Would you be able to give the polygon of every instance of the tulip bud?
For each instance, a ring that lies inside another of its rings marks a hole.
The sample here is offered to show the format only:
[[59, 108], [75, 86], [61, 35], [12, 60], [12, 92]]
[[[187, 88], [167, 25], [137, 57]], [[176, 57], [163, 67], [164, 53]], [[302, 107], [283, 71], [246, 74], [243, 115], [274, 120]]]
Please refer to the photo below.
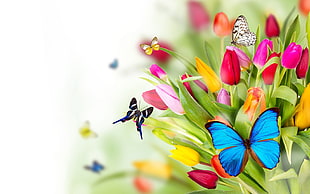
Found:
[[278, 37], [280, 33], [280, 30], [279, 25], [274, 15], [272, 14], [270, 14], [267, 19], [266, 22], [265, 28], [265, 32], [266, 36], [270, 38], [273, 37]]
[[251, 63], [251, 61], [249, 57], [240, 49], [236, 47], [232, 46], [227, 46], [226, 49], [228, 50], [235, 51], [238, 57], [239, 63], [242, 69], [248, 69]]
[[202, 186], [209, 189], [215, 189], [217, 185], [218, 177], [214, 172], [207, 170], [193, 170], [189, 172], [187, 172], [190, 178], [197, 183]]
[[307, 16], [310, 11], [310, 1], [308, 0], [299, 0], [299, 9], [303, 15]]
[[214, 168], [218, 175], [219, 175], [224, 178], [229, 178], [233, 177], [231, 176], [230, 175], [226, 173], [219, 160], [218, 155], [214, 155], [211, 160], [211, 164], [213, 168]]
[[282, 61], [281, 59], [282, 66], [288, 69], [295, 69], [298, 64], [301, 58], [302, 54], [302, 49], [301, 45], [298, 45], [294, 42], [293, 42], [288, 45], [288, 46], [284, 51], [282, 57]]
[[240, 68], [239, 61], [237, 55], [235, 51], [227, 50], [226, 51], [223, 58], [223, 59], [220, 72], [221, 78], [224, 83], [231, 85], [235, 85], [239, 83], [240, 79]]
[[272, 41], [268, 39], [264, 39], [258, 46], [255, 54], [253, 58], [253, 62], [258, 68], [262, 68], [265, 64], [267, 60], [268, 54], [268, 46], [272, 51], [273, 49], [273, 43]]
[[296, 68], [296, 74], [299, 79], [305, 78], [306, 75], [309, 67], [309, 53], [308, 48], [305, 48], [302, 53], [301, 59], [299, 63]]
[[305, 88], [300, 100], [300, 103], [297, 105], [295, 117], [294, 116], [295, 122], [295, 126], [296, 126], [301, 130], [310, 127], [310, 89], [310, 84], [308, 84], [306, 88]]
[[155, 64], [153, 64], [152, 66], [151, 64], [150, 71], [151, 73], [157, 77], [165, 81], [167, 80], [167, 75], [165, 71], [159, 66]]
[[[278, 65], [277, 63], [273, 63], [262, 72], [262, 76], [263, 80], [266, 85], [271, 85], [273, 82], [275, 73]], [[268, 58], [268, 62], [271, 58], [276, 57], [280, 57], [281, 55], [281, 53], [274, 53], [276, 52], [272, 53]]]
[[217, 102], [228, 105], [230, 106], [231, 104], [230, 96], [228, 92], [223, 87], [218, 94], [217, 98]]
[[151, 105], [160, 110], [164, 110], [168, 109], [168, 106], [165, 104], [157, 93], [155, 89], [151, 90], [148, 91], [144, 92], [143, 92], [142, 96], [145, 102]]
[[252, 87], [248, 89], [248, 92], [246, 100], [244, 103], [243, 107], [243, 111], [248, 115], [250, 121], [252, 121], [255, 115], [255, 113], [257, 113], [259, 107], [259, 113], [262, 113], [266, 108], [266, 104], [265, 95], [263, 89], [259, 87]]
[[231, 25], [226, 14], [224, 12], [220, 12], [215, 15], [213, 25], [213, 30], [217, 36], [222, 37], [229, 35], [231, 32]]
[[196, 31], [201, 31], [207, 27], [209, 26], [210, 20], [208, 13], [205, 9], [201, 2], [193, 1], [195, 0], [190, 0], [188, 3], [189, 19], [190, 17], [191, 24]]
[[175, 145], [176, 149], [175, 150], [171, 150], [172, 155], [169, 156], [179, 161], [188, 166], [194, 166], [198, 164], [200, 160], [200, 156], [199, 153], [192, 149], [191, 148], [179, 145]]

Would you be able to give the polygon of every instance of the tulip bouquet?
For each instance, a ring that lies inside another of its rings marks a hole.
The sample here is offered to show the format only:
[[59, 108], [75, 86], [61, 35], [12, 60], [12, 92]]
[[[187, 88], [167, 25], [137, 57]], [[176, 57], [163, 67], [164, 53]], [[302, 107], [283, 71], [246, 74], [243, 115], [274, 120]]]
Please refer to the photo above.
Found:
[[[200, 43], [204, 45], [204, 56], [187, 58], [177, 52], [164, 47], [159, 41], [155, 43], [159, 50], [152, 53], [165, 52], [180, 61], [186, 68], [184, 74], [174, 79], [157, 64], [153, 64], [146, 72], [149, 77], [142, 78], [152, 84], [153, 88], [142, 94], [144, 101], [158, 109], [159, 115], [145, 119], [145, 127], [151, 129], [154, 135], [169, 144], [173, 145], [177, 149], [171, 150], [171, 157], [192, 168], [187, 173], [191, 180], [202, 186], [200, 191], [192, 191], [199, 193], [216, 193], [220, 191], [242, 193], [306, 193], [310, 178], [310, 130], [310, 75], [309, 71], [310, 15], [303, 21], [298, 14], [295, 18], [292, 10], [285, 20], [281, 30], [274, 15], [270, 15], [266, 20], [265, 34], [262, 34], [258, 23], [256, 31], [256, 41], [253, 46], [225, 45], [224, 41], [219, 41], [221, 45], [217, 51], [207, 40]], [[213, 30], [216, 35], [222, 38], [232, 33], [232, 25], [225, 13], [217, 13], [214, 19]], [[236, 157], [241, 156], [242, 167], [231, 163], [227, 157], [231, 155], [231, 161]], [[266, 137], [261, 140], [254, 140], [254, 133], [265, 133]], [[265, 158], [264, 154], [259, 155], [260, 149], [267, 154], [275, 152], [275, 156]], [[230, 155], [224, 152], [232, 152], [233, 148], [240, 148], [241, 152], [237, 151]], [[242, 146], [233, 144], [236, 138], [240, 140]], [[257, 144], [261, 144], [263, 148], [253, 148]], [[269, 135], [269, 130], [274, 131], [275, 135]], [[199, 29], [199, 22], [193, 24]], [[275, 164], [268, 168], [268, 163]]]

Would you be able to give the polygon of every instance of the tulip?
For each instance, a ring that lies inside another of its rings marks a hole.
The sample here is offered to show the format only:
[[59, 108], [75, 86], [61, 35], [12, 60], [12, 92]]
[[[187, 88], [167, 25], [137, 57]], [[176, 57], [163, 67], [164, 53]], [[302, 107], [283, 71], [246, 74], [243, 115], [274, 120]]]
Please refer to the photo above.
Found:
[[266, 109], [266, 105], [265, 96], [263, 89], [259, 87], [252, 87], [248, 89], [248, 92], [246, 100], [244, 103], [243, 107], [243, 111], [248, 115], [250, 121], [252, 121], [254, 117], [258, 110], [260, 114], [261, 113]]
[[153, 64], [152, 66], [151, 64], [150, 71], [150, 72], [155, 76], [165, 81], [167, 80], [167, 75], [165, 71], [159, 66], [155, 64]]
[[310, 1], [308, 0], [299, 0], [299, 9], [303, 15], [304, 14], [306, 17], [310, 11]]
[[231, 32], [231, 25], [226, 14], [222, 12], [215, 14], [213, 25], [213, 30], [217, 36], [222, 37], [229, 35]]
[[215, 116], [214, 119], [208, 120], [208, 122], [214, 121], [218, 121], [223, 123], [227, 125], [233, 127], [231, 125], [227, 120], [220, 116]]
[[223, 59], [220, 72], [221, 78], [224, 83], [231, 85], [235, 85], [239, 83], [240, 79], [240, 68], [239, 61], [237, 55], [235, 51], [227, 50], [226, 51], [223, 58]]
[[195, 0], [190, 0], [188, 3], [189, 19], [190, 17], [191, 25], [193, 26], [194, 30], [199, 31], [197, 32], [201, 31], [207, 27], [209, 26], [210, 20], [208, 13], [205, 9], [201, 2], [193, 1]]
[[265, 28], [265, 32], [266, 36], [270, 38], [273, 37], [278, 37], [280, 33], [280, 30], [279, 25], [274, 15], [272, 14], [270, 14], [267, 19], [266, 22]]
[[[273, 63], [262, 72], [262, 76], [263, 80], [266, 85], [271, 85], [273, 82], [275, 73], [278, 65], [277, 63]], [[281, 55], [281, 53], [274, 53], [276, 52], [272, 53], [268, 58], [268, 62], [271, 58], [276, 57], [280, 57]]]
[[228, 50], [235, 51], [235, 52], [237, 55], [239, 62], [240, 65], [242, 69], [248, 69], [251, 63], [251, 61], [249, 57], [240, 49], [236, 47], [232, 46], [227, 46], [226, 49]]
[[288, 69], [295, 69], [298, 64], [301, 58], [302, 54], [302, 49], [301, 45], [297, 45], [295, 42], [293, 42], [289, 44], [289, 45], [284, 51], [282, 57], [282, 61], [281, 59], [282, 66]]
[[218, 177], [214, 172], [207, 170], [193, 170], [189, 172], [187, 172], [190, 178], [197, 183], [202, 186], [209, 189], [215, 189], [217, 185]]
[[299, 63], [296, 68], [296, 74], [299, 79], [305, 78], [306, 75], [309, 67], [309, 53], [308, 48], [305, 48], [302, 53], [301, 59]]
[[181, 103], [177, 95], [173, 89], [170, 85], [162, 84], [158, 84], [155, 89], [157, 94], [158, 94], [164, 103], [175, 113], [181, 115], [185, 113]]
[[[194, 80], [194, 83], [206, 92], [208, 92], [208, 89], [204, 83], [199, 80]], [[183, 84], [188, 91], [191, 95], [192, 96], [194, 97], [193, 92], [191, 88], [189, 83], [187, 82], [183, 82]], [[182, 81], [183, 80], [189, 77], [192, 77], [192, 75], [184, 74], [181, 77]]]
[[133, 162], [133, 164], [137, 170], [148, 175], [149, 175], [161, 178], [167, 179], [171, 177], [171, 172], [172, 170], [170, 165], [161, 162], [155, 161], [143, 160], [141, 161], [137, 161]]
[[200, 156], [199, 153], [192, 149], [191, 148], [179, 145], [175, 145], [176, 149], [175, 150], [171, 150], [172, 155], [169, 156], [179, 161], [188, 166], [194, 166], [198, 164], [200, 160]]
[[218, 175], [219, 175], [224, 178], [230, 178], [233, 176], [231, 176], [225, 172], [224, 168], [222, 166], [218, 157], [218, 155], [214, 155], [211, 160], [211, 166], [214, 168]]
[[296, 126], [301, 130], [310, 127], [310, 89], [310, 84], [308, 84], [303, 93], [300, 99], [300, 103], [297, 105], [295, 117], [294, 116], [295, 122], [295, 126]]
[[138, 176], [134, 178], [133, 183], [137, 190], [141, 193], [150, 193], [152, 190], [152, 186], [151, 182], [148, 179]]
[[217, 102], [231, 106], [229, 105], [231, 105], [231, 101], [229, 93], [223, 88], [222, 88], [218, 94], [217, 98]]
[[151, 90], [148, 91], [144, 92], [143, 92], [142, 96], [145, 102], [151, 105], [160, 110], [164, 110], [168, 109], [168, 106], [165, 104], [157, 93], [155, 89]]
[[198, 72], [203, 78], [208, 88], [213, 93], [221, 89], [222, 85], [220, 80], [218, 76], [216, 74], [212, 69], [211, 67], [210, 67], [201, 60], [201, 59], [197, 57], [195, 58], [196, 62], [196, 67]]
[[268, 39], [265, 39], [259, 44], [253, 59], [253, 63], [259, 68], [262, 68], [265, 64], [267, 60], [268, 54], [268, 46], [272, 51], [273, 47], [273, 43], [272, 41]]

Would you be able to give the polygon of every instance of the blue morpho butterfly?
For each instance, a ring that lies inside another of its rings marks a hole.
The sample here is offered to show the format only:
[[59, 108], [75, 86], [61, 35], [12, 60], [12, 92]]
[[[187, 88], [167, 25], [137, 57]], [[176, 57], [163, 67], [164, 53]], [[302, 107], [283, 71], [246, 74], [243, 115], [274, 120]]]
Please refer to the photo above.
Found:
[[93, 161], [92, 165], [90, 166], [86, 165], [85, 168], [86, 169], [96, 173], [100, 173], [104, 168], [103, 165], [96, 161]]
[[118, 66], [118, 60], [117, 59], [113, 59], [115, 60], [111, 63], [110, 63], [109, 67], [112, 69], [116, 69]]
[[150, 107], [146, 109], [141, 111], [138, 109], [137, 102], [136, 98], [132, 98], [130, 103], [129, 108], [130, 110], [127, 112], [126, 116], [112, 123], [114, 124], [121, 121], [122, 122], [123, 122], [133, 119], [136, 123], [137, 130], [140, 134], [141, 139], [143, 139], [142, 134], [142, 129], [141, 127], [144, 121], [144, 118], [148, 118], [151, 114], [153, 111], [153, 107]]
[[219, 153], [219, 158], [220, 162], [226, 173], [232, 176], [236, 176], [240, 174], [243, 170], [248, 160], [248, 154], [261, 166], [268, 169], [271, 169], [275, 167], [279, 161], [280, 153], [280, 147], [278, 142], [271, 139], [279, 136], [278, 120], [279, 112], [279, 108], [270, 108], [263, 112], [256, 120], [251, 130], [250, 138], [245, 140], [232, 128], [221, 122], [215, 121], [210, 122], [205, 125], [206, 129], [211, 133], [213, 144], [216, 149], [224, 149]]

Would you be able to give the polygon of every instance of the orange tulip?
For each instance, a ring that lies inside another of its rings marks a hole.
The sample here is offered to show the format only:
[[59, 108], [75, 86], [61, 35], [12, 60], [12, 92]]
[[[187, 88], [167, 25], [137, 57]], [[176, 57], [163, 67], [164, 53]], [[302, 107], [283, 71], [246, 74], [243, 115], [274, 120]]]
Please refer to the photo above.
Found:
[[213, 29], [213, 30], [217, 36], [222, 37], [229, 35], [231, 32], [231, 24], [227, 16], [224, 12], [219, 12], [221, 13], [217, 13], [214, 18]]
[[[252, 87], [248, 89], [248, 92], [246, 100], [244, 103], [243, 110], [248, 116], [250, 121], [252, 121], [255, 115], [263, 112], [266, 108], [266, 104], [265, 95], [263, 89], [259, 87]], [[256, 111], [260, 110], [259, 111], [259, 112]]]
[[219, 160], [218, 155], [214, 155], [211, 160], [211, 164], [213, 168], [214, 168], [218, 175], [219, 175], [224, 178], [229, 178], [233, 177], [231, 176], [230, 175], [226, 173]]
[[310, 10], [310, 0], [299, 0], [299, 9], [301, 12], [303, 14], [307, 16]]

